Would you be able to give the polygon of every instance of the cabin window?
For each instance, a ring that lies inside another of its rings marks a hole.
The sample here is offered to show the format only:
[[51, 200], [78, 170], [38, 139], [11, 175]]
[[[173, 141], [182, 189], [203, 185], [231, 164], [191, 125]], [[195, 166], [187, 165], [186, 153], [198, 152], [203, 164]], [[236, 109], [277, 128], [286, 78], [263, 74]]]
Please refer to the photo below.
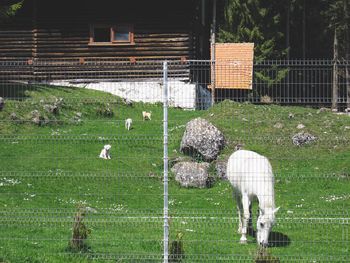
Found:
[[112, 28], [112, 42], [117, 43], [132, 43], [133, 41], [133, 29], [131, 25], [117, 25]]
[[133, 26], [128, 24], [122, 24], [118, 25], [92, 25], [90, 28], [90, 38], [89, 45], [111, 45], [130, 44], [134, 44], [133, 33]]

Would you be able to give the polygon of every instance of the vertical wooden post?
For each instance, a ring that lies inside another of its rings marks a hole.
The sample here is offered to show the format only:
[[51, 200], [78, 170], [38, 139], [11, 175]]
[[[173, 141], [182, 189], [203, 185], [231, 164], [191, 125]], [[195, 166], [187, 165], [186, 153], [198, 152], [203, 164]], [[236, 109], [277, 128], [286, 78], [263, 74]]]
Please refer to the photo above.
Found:
[[216, 0], [213, 0], [213, 15], [212, 19], [211, 36], [211, 84], [212, 94], [211, 92], [212, 103], [211, 101], [212, 107], [215, 103], [215, 85], [216, 71], [215, 66], [216, 68], [215, 46], [216, 26]]
[[33, 64], [36, 60], [37, 55], [38, 37], [38, 32], [37, 28], [38, 26], [37, 22], [38, 12], [37, 7], [38, 9], [37, 0], [33, 0], [32, 3], [32, 39], [33, 45], [32, 43], [31, 66], [32, 64], [31, 71], [32, 77], [36, 76], [35, 75], [35, 63], [33, 66]]
[[333, 60], [333, 72], [332, 91], [332, 109], [333, 111], [337, 111], [338, 107], [338, 64], [337, 66], [338, 60], [338, 46], [337, 31], [335, 28], [334, 36], [333, 51], [334, 55]]

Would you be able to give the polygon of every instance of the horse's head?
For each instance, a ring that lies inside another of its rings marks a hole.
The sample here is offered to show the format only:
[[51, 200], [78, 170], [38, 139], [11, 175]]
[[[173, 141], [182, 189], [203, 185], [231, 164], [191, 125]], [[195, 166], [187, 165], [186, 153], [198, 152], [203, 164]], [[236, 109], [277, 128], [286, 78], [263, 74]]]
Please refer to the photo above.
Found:
[[266, 247], [268, 244], [268, 238], [272, 228], [275, 222], [275, 215], [276, 213], [279, 209], [279, 207], [275, 209], [273, 208], [269, 208], [261, 209], [260, 207], [260, 211], [259, 216], [257, 222], [257, 242], [262, 246]]

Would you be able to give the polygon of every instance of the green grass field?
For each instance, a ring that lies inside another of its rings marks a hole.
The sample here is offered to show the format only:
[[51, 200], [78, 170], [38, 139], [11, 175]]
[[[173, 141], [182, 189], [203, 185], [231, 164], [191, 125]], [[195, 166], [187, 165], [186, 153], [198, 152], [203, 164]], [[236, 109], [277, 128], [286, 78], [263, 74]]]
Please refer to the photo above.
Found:
[[[119, 98], [106, 93], [84, 89], [40, 86], [16, 86], [21, 92], [6, 101], [5, 107], [0, 114], [0, 262], [144, 262], [161, 262], [163, 249], [163, 105], [139, 103], [128, 106]], [[277, 215], [277, 222], [271, 235], [271, 247], [267, 250], [282, 262], [350, 262], [349, 216], [350, 200], [350, 117], [303, 107], [284, 107], [276, 105], [257, 105], [224, 101], [205, 111], [192, 111], [170, 108], [169, 113], [169, 159], [181, 156], [178, 149], [187, 121], [199, 116], [208, 119], [223, 132], [227, 140], [227, 145], [220, 155], [219, 160], [227, 158], [238, 143], [244, 144], [244, 148], [256, 151], [270, 158], [275, 174], [276, 205], [282, 207]], [[249, 237], [248, 245], [239, 245], [238, 220], [229, 182], [217, 180], [210, 189], [186, 189], [179, 187], [170, 173], [169, 192], [170, 239], [174, 240], [177, 234], [181, 231], [186, 262], [254, 262], [258, 248], [253, 237]], [[80, 252], [73, 251], [68, 248], [75, 214], [79, 206], [88, 207], [96, 211], [88, 213], [84, 219], [84, 224], [92, 232], [88, 235], [86, 249]], [[304, 130], [318, 137], [315, 143], [301, 147], [293, 145], [291, 137], [299, 131], [296, 127], [301, 123], [305, 125]], [[103, 144], [112, 144], [112, 160], [101, 160], [98, 156]], [[44, 110], [44, 105], [54, 103], [57, 98], [64, 98], [58, 114], [49, 113]], [[32, 124], [32, 113], [36, 109], [42, 115], [42, 125]], [[152, 121], [142, 121], [142, 110], [152, 111]], [[124, 119], [133, 118], [133, 129], [127, 131], [124, 126]], [[10, 116], [14, 111], [18, 117], [13, 121]], [[257, 210], [256, 204], [253, 208], [254, 218]], [[281, 128], [274, 127], [276, 123], [282, 124]], [[2, 92], [9, 89], [2, 86]], [[78, 122], [76, 115], [82, 116]]]

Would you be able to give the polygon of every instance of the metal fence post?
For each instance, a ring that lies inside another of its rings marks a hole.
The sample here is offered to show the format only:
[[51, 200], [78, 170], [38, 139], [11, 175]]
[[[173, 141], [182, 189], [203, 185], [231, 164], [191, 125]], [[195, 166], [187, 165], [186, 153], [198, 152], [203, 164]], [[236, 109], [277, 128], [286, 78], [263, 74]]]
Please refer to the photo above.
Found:
[[164, 151], [163, 155], [164, 165], [163, 175], [164, 185], [164, 205], [163, 209], [164, 215], [164, 230], [163, 247], [164, 249], [163, 253], [164, 259], [164, 263], [168, 263], [168, 259], [169, 233], [168, 210], [168, 65], [166, 61], [163, 64], [163, 140], [164, 138], [163, 145]]

